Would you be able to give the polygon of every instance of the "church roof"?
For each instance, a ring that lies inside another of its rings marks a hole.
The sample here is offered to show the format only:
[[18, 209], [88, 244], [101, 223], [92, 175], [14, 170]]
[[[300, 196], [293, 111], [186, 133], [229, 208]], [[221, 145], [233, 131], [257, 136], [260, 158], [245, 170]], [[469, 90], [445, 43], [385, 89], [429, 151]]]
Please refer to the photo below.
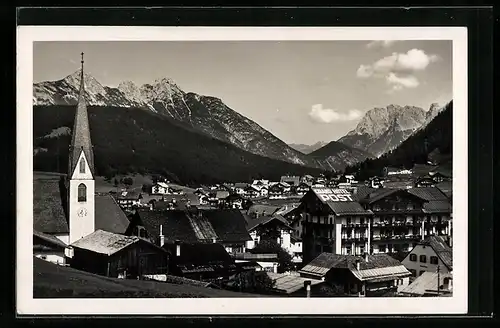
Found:
[[[33, 228], [38, 231], [49, 234], [68, 234], [69, 230], [67, 211], [67, 194], [63, 176], [57, 176], [39, 175], [34, 173], [34, 194], [33, 196], [34, 204]], [[95, 195], [95, 229], [101, 229], [109, 232], [118, 233], [124, 233], [128, 227], [129, 221], [126, 215], [113, 198], [112, 196], [106, 194], [104, 195]]]
[[82, 59], [81, 78], [80, 87], [72, 134], [72, 140], [70, 145], [69, 162], [69, 168], [68, 175], [72, 175], [77, 165], [82, 149], [84, 153], [92, 174], [94, 175], [94, 162], [90, 131], [85, 93], [85, 84], [83, 70], [83, 52], [82, 54]]

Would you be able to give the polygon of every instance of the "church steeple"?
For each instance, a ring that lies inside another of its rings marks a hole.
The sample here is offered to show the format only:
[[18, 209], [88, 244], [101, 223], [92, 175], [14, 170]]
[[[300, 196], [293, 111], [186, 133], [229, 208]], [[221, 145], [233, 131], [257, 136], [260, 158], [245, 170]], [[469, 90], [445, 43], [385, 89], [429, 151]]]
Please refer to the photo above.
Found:
[[94, 174], [94, 162], [92, 146], [90, 135], [90, 131], [86, 101], [85, 93], [84, 66], [83, 51], [81, 54], [81, 76], [79, 93], [72, 134], [72, 140], [70, 145], [68, 177], [71, 177], [76, 169], [82, 150], [86, 160], [92, 174]]

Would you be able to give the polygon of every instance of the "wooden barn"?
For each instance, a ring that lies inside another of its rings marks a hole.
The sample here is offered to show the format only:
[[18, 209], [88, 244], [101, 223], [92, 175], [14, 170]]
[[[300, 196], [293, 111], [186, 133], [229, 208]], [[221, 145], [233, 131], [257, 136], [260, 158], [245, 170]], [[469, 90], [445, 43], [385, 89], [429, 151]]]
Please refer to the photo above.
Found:
[[72, 256], [70, 262], [71, 267], [81, 270], [109, 277], [131, 278], [134, 279], [146, 274], [162, 274], [167, 272], [168, 253], [163, 249], [153, 244], [146, 240], [136, 236], [127, 236], [108, 232], [102, 230], [98, 230], [93, 233], [75, 242], [71, 245], [72, 249]]

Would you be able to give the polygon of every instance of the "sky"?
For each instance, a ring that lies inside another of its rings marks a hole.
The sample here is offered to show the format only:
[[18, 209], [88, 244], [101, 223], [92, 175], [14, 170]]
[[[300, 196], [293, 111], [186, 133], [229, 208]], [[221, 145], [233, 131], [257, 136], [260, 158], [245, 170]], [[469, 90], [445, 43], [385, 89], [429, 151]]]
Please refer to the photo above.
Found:
[[452, 99], [452, 41], [443, 40], [419, 41], [157, 41], [34, 42], [34, 82], [59, 80], [80, 68], [80, 52], [85, 52], [85, 71], [92, 75], [103, 85], [115, 87], [121, 82], [128, 80], [140, 85], [165, 77], [173, 79], [182, 90], [220, 98], [229, 107], [254, 121], [287, 143], [313, 144], [319, 141], [337, 140], [355, 127], [365, 112], [375, 107], [384, 107], [390, 104], [417, 106], [427, 110], [433, 102], [444, 104]]

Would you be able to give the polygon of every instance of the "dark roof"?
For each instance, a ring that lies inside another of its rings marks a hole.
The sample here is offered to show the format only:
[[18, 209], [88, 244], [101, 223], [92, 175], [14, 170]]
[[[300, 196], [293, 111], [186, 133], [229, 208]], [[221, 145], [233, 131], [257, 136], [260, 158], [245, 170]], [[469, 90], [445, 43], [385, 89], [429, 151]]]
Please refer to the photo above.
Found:
[[376, 188], [372, 188], [367, 186], [360, 186], [356, 188], [355, 188], [353, 193], [352, 194], [352, 199], [356, 201], [359, 201], [365, 198], [371, 193], [372, 193], [377, 190]]
[[207, 239], [205, 237], [214, 235], [218, 241], [225, 242], [242, 242], [252, 239], [247, 231], [245, 219], [239, 210], [235, 209], [226, 209], [224, 210], [214, 209], [208, 210], [199, 210], [188, 215], [188, 212], [183, 210], [138, 210], [135, 216], [138, 216], [149, 233], [158, 238], [159, 235], [160, 225], [163, 225], [163, 233], [166, 241], [172, 241], [179, 240], [183, 242], [196, 242]]
[[180, 256], [176, 257], [176, 245], [172, 243], [167, 243], [162, 247], [171, 253], [176, 264], [185, 266], [190, 265], [198, 266], [199, 265], [228, 264], [233, 264], [234, 262], [230, 255], [228, 254], [223, 245], [216, 243], [180, 243]]
[[369, 204], [373, 203], [395, 193], [399, 191], [398, 189], [392, 189], [380, 188], [368, 194], [363, 200]]
[[436, 169], [438, 167], [433, 165], [419, 164], [414, 164], [413, 169], [412, 167], [413, 175], [413, 176], [418, 177], [424, 176], [428, 175], [428, 173]]
[[417, 188], [412, 188], [408, 190], [409, 193], [414, 195], [426, 201], [447, 201], [448, 197], [436, 187], [415, 187]]
[[234, 188], [245, 188], [250, 184], [246, 183], [235, 183], [234, 186]]
[[452, 197], [452, 193], [453, 185], [451, 181], [444, 181], [437, 184], [436, 183], [436, 188], [437, 188], [442, 192], [449, 198], [451, 199]]
[[283, 176], [280, 178], [280, 182], [284, 182], [291, 183], [291, 184], [296, 186], [299, 185], [300, 181], [300, 177], [298, 176]]
[[157, 238], [158, 238], [161, 224], [164, 228], [162, 229], [165, 241], [171, 241], [180, 240], [184, 242], [197, 242], [198, 240], [190, 224], [189, 220], [184, 211], [180, 210], [164, 210], [166, 211], [158, 210], [148, 210], [138, 209], [133, 217], [139, 217], [141, 222], [149, 233]]
[[41, 241], [43, 242], [41, 243], [47, 243], [51, 246], [57, 248], [66, 248], [67, 246], [65, 243], [56, 237], [52, 235], [50, 235], [34, 230], [33, 231], [33, 238], [34, 236], [33, 244], [34, 246], [38, 244], [38, 243], [37, 239]]
[[110, 256], [131, 245], [140, 241], [139, 237], [135, 236], [127, 236], [120, 234], [113, 233], [102, 230], [97, 230], [92, 233], [74, 242], [71, 246], [77, 248], [84, 249], [95, 253], [104, 254]]
[[280, 206], [271, 205], [259, 204], [254, 204], [248, 209], [247, 213], [248, 215], [265, 213], [265, 215], [271, 215], [273, 214], [280, 209]]
[[129, 224], [129, 220], [124, 212], [116, 202], [111, 195], [95, 195], [95, 228], [96, 230], [100, 229], [105, 231], [114, 233], [123, 234], [126, 230]]
[[326, 203], [329, 207], [337, 216], [348, 215], [370, 215], [373, 213], [369, 210], [365, 210], [358, 202], [350, 202], [330, 201], [326, 201]]
[[133, 191], [121, 191], [116, 194], [116, 198], [120, 200], [131, 200], [129, 199], [136, 200], [140, 198], [141, 198], [142, 194], [141, 192]]
[[430, 245], [445, 265], [451, 270], [453, 265], [452, 248], [448, 244], [446, 238], [442, 236], [429, 236], [420, 244], [425, 245]]
[[247, 231], [245, 218], [238, 209], [226, 209], [222, 210], [217, 209], [213, 210], [203, 211], [203, 215], [207, 218], [217, 235], [219, 241], [240, 242], [251, 240], [251, 238]]
[[423, 208], [424, 212], [427, 213], [450, 213], [452, 212], [452, 208], [451, 203], [447, 200], [440, 200], [436, 201], [430, 201], [426, 203], [424, 203]]
[[64, 185], [64, 177], [58, 176], [38, 176], [34, 173], [33, 198], [33, 228], [38, 231], [51, 234], [67, 234], [69, 231], [66, 210], [66, 189]]
[[258, 226], [262, 226], [267, 224], [275, 220], [278, 221], [285, 226], [291, 229], [288, 225], [288, 224], [287, 220], [280, 215], [274, 215], [272, 216], [261, 216], [256, 218], [252, 218], [248, 221], [248, 225], [247, 227], [248, 231], [250, 231], [258, 227]]

